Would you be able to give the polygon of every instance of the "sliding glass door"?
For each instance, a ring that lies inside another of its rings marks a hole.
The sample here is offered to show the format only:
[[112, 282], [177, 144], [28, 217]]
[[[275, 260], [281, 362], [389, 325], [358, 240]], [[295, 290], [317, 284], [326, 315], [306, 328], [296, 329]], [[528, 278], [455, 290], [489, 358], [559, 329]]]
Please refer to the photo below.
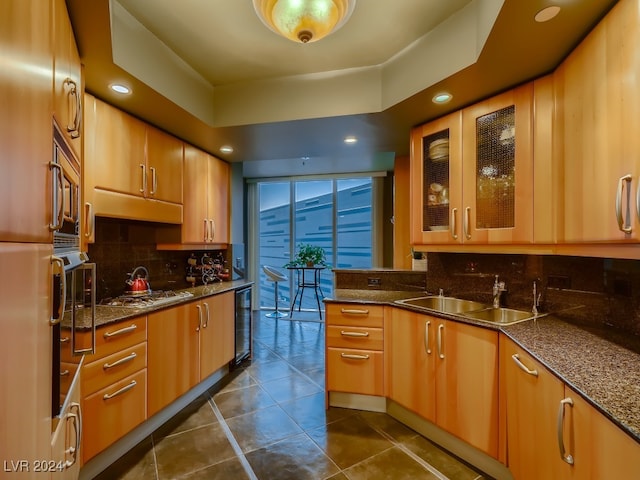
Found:
[[[295, 254], [298, 245], [302, 243], [320, 246], [325, 250], [327, 262], [336, 268], [372, 268], [372, 177], [357, 177], [355, 178], [296, 180], [257, 183], [257, 237], [258, 241], [257, 262], [259, 266], [259, 303], [261, 308], [273, 310], [276, 302], [274, 282], [270, 280], [263, 270], [264, 265], [276, 268], [287, 276], [287, 281], [278, 282], [278, 302], [280, 310], [288, 310], [296, 292], [297, 284], [296, 272], [285, 267]], [[329, 267], [320, 273], [320, 288], [325, 297], [333, 294], [333, 273]], [[301, 310], [318, 310], [313, 288], [305, 290], [301, 305]]]

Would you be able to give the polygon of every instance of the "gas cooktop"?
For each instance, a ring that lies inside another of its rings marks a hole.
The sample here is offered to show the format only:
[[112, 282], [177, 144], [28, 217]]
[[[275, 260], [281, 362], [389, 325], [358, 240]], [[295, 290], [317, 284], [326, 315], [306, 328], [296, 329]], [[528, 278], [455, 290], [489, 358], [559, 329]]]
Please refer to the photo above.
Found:
[[143, 308], [154, 307], [174, 303], [193, 297], [192, 293], [185, 291], [173, 291], [169, 290], [165, 291], [154, 291], [147, 295], [123, 295], [116, 297], [103, 299], [99, 304], [103, 306], [111, 306], [135, 308]]

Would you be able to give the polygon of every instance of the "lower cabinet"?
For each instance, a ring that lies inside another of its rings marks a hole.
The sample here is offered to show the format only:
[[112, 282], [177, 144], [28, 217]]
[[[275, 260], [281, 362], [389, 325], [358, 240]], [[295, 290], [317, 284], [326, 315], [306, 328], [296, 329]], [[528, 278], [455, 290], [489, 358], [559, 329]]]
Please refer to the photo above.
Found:
[[235, 354], [235, 293], [231, 291], [204, 298], [199, 301], [181, 305], [149, 314], [148, 341], [148, 416], [153, 415], [232, 360]]
[[378, 396], [385, 396], [384, 369], [383, 331], [384, 319], [384, 306], [374, 305], [326, 304], [326, 375], [327, 391], [342, 392]]
[[389, 397], [446, 431], [493, 457], [498, 458], [499, 425], [498, 420], [498, 332], [492, 330], [399, 309], [392, 309], [385, 328], [389, 330], [387, 352], [389, 359]]
[[[84, 363], [80, 369], [80, 376], [82, 388], [83, 433], [82, 440], [82, 460], [86, 462], [115, 442], [147, 418], [147, 404], [146, 400], [147, 388], [147, 316], [142, 316], [112, 324], [108, 324], [96, 329], [96, 350], [94, 354], [85, 356]], [[77, 340], [82, 344], [90, 341], [90, 333], [86, 332]], [[63, 354], [63, 360], [67, 355], [66, 350]]]
[[640, 474], [640, 446], [573, 390], [558, 379], [543, 366], [507, 337], [501, 336], [501, 347], [506, 400], [508, 466], [516, 480], [559, 479], [589, 480], [638, 478]]
[[198, 358], [199, 340], [199, 332], [202, 322], [202, 316], [197, 314], [196, 309], [201, 310], [200, 302], [193, 302], [149, 314], [148, 343], [148, 395], [147, 404], [149, 417], [155, 414], [198, 383], [199, 379], [199, 362]]
[[67, 396], [64, 410], [60, 415], [52, 436], [50, 460], [47, 465], [38, 465], [47, 469], [43, 470], [51, 473], [51, 480], [74, 480], [78, 479], [81, 463], [81, 457], [83, 450], [82, 440], [83, 432], [83, 411], [81, 405], [81, 394], [80, 375], [70, 375], [71, 379], [68, 386], [65, 390]]

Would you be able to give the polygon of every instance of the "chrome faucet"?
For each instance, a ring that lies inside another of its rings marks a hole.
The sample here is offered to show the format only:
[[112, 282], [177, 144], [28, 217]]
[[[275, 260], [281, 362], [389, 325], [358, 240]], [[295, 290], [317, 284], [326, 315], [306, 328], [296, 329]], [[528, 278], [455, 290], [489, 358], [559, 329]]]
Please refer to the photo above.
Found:
[[495, 274], [495, 281], [493, 287], [493, 308], [500, 308], [500, 299], [502, 292], [506, 291], [506, 286], [504, 281], [499, 281], [499, 276]]
[[532, 312], [534, 315], [538, 315], [539, 311], [538, 310], [542, 293], [537, 293], [537, 280], [533, 280], [533, 303]]

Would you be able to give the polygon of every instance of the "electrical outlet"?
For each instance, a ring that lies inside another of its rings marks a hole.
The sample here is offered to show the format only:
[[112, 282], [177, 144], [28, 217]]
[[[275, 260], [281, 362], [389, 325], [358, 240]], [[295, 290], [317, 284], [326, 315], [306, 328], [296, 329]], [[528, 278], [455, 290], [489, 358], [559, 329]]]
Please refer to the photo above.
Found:
[[381, 278], [374, 278], [370, 277], [367, 279], [367, 283], [369, 287], [377, 287], [381, 286]]

